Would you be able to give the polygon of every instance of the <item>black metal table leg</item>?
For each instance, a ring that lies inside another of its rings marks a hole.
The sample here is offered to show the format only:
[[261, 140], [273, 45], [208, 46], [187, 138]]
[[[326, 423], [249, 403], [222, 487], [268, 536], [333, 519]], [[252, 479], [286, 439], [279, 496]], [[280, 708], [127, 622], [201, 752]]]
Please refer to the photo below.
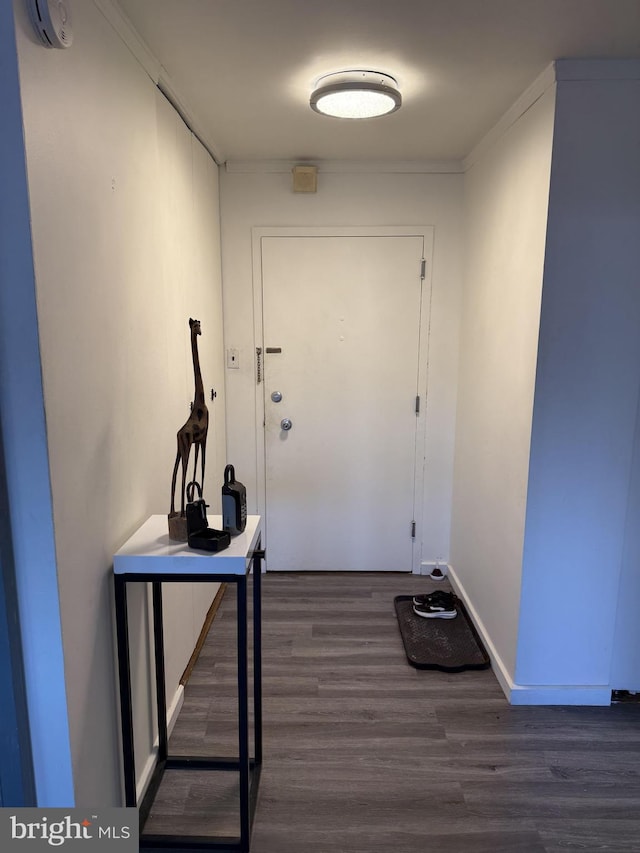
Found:
[[248, 640], [247, 623], [247, 581], [246, 576], [238, 577], [237, 586], [237, 663], [239, 734], [240, 818], [240, 843], [243, 853], [249, 850], [251, 816], [250, 815], [250, 768], [249, 745], [248, 692], [248, 661], [247, 644]]
[[156, 686], [156, 694], [159, 744], [158, 753], [158, 761], [166, 760], [168, 752], [168, 745], [166, 706], [166, 685], [164, 661], [163, 609], [162, 604], [162, 586], [160, 581], [152, 582], [153, 599], [154, 647]]
[[136, 807], [136, 788], [133, 725], [132, 696], [130, 670], [130, 657], [128, 629], [127, 593], [126, 578], [115, 574], [115, 603], [120, 699], [122, 741], [123, 755], [123, 770], [125, 794], [125, 806], [130, 807]]
[[[261, 578], [263, 551], [257, 550], [253, 556], [253, 653], [254, 675], [254, 736], [255, 764], [259, 768], [262, 763], [262, 648], [261, 625], [262, 620], [261, 609]], [[260, 541], [257, 546], [260, 548]]]

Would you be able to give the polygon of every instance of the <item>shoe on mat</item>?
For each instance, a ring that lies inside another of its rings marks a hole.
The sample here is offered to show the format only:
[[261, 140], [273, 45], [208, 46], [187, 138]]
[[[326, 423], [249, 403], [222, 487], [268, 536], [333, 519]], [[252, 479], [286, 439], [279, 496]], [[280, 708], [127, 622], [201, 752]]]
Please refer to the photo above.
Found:
[[418, 616], [425, 618], [454, 619], [457, 615], [455, 604], [437, 600], [435, 601], [426, 602], [423, 604], [413, 605], [413, 612]]
[[455, 599], [452, 592], [441, 590], [437, 590], [430, 593], [417, 595], [413, 596], [412, 603], [416, 606], [420, 606], [432, 602], [442, 603], [452, 606], [447, 609], [451, 609], [455, 604]]

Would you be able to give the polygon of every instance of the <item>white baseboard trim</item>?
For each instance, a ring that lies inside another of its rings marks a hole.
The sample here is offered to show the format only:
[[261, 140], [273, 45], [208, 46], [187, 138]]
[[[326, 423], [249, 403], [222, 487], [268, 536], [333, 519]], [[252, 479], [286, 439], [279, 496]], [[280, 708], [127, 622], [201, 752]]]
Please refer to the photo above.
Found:
[[167, 710], [167, 722], [168, 736], [170, 736], [177, 721], [178, 716], [184, 703], [184, 685], [178, 684], [177, 688], [172, 701]]
[[138, 804], [142, 800], [152, 777], [153, 772], [156, 766], [158, 750], [158, 741], [156, 737], [153, 748], [148, 756], [144, 767], [136, 785], [136, 796]]
[[[157, 736], [151, 751], [146, 760], [145, 765], [136, 784], [136, 790], [137, 802], [141, 801], [151, 780], [156, 765], [159, 748], [159, 741]], [[180, 683], [177, 688], [171, 703], [167, 709], [167, 731], [169, 737], [176, 723], [180, 711], [184, 702], [184, 686]]]
[[469, 599], [463, 585], [452, 566], [447, 565], [447, 574], [452, 586], [456, 593], [463, 601], [470, 617], [484, 644], [491, 661], [492, 669], [507, 700], [512, 705], [580, 705], [607, 706], [611, 704], [611, 687], [606, 685], [523, 685], [515, 682], [497, 651], [486, 628]]
[[470, 617], [484, 644], [491, 661], [493, 671], [508, 701], [510, 701], [510, 695], [513, 683], [508, 671], [496, 649], [486, 628], [469, 599], [463, 585], [452, 566], [447, 564], [447, 575], [455, 592], [463, 601]]
[[550, 705], [595, 706], [609, 706], [611, 702], [611, 688], [607, 686], [542, 685], [527, 685], [513, 684], [509, 698], [510, 705]]

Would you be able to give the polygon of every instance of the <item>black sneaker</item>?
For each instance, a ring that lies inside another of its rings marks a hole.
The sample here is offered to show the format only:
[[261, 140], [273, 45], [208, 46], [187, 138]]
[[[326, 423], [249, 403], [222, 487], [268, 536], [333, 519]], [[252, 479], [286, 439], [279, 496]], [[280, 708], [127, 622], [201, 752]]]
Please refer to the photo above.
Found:
[[413, 605], [413, 612], [418, 616], [425, 618], [454, 619], [457, 615], [457, 611], [454, 605], [447, 605], [443, 603], [431, 602], [420, 605]]
[[431, 602], [435, 602], [442, 603], [453, 606], [455, 605], [455, 599], [453, 593], [449, 591], [437, 590], [430, 593], [417, 595], [413, 596], [412, 602], [414, 606], [421, 606]]
[[432, 618], [451, 619], [456, 617], [457, 613], [455, 602], [455, 597], [452, 593], [439, 590], [429, 594], [417, 596], [413, 597], [413, 612], [417, 615], [424, 618]]

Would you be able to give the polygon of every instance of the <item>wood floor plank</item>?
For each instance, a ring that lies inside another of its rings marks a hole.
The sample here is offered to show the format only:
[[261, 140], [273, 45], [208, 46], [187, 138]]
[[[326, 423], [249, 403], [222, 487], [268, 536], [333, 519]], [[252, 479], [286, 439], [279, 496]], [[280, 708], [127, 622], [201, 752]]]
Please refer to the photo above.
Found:
[[462, 782], [462, 788], [467, 806], [473, 814], [496, 817], [533, 817], [540, 821], [549, 818], [564, 818], [569, 812], [575, 822], [584, 817], [609, 821], [632, 819], [640, 814], [640, 789], [638, 785], [631, 787], [624, 783], [616, 784], [593, 783], [586, 787], [583, 782], [561, 781], [552, 777], [545, 782], [524, 782], [512, 780], [507, 781], [495, 780], [490, 786], [476, 782]]
[[546, 853], [564, 853], [568, 851], [580, 851], [580, 853], [601, 853], [601, 851], [613, 851], [613, 853], [636, 853], [640, 848], [640, 842], [637, 817], [629, 820], [616, 819], [614, 825], [609, 820], [582, 818], [580, 821], [547, 819], [541, 828], [540, 835], [545, 845]]
[[[394, 597], [449, 587], [407, 574], [282, 573], [263, 576], [263, 664], [264, 764], [252, 841], [252, 853], [467, 853], [559, 853], [563, 851], [640, 851], [640, 705], [603, 708], [509, 707], [491, 670], [454, 673], [418, 671], [407, 664], [393, 606]], [[185, 700], [170, 742], [172, 753], [237, 755], [235, 594], [228, 588], [185, 690]], [[165, 776], [150, 819], [156, 831], [199, 833], [233, 832], [237, 794], [233, 782], [173, 771]]]

